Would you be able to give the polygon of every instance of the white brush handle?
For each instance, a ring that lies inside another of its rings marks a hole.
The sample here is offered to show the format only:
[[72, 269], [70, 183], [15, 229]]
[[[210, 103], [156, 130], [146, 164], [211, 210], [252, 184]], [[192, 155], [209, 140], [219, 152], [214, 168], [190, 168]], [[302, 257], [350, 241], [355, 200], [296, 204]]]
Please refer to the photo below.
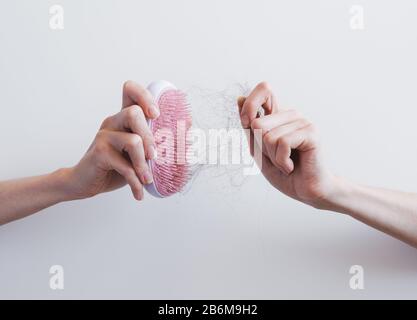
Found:
[[[167, 81], [163, 80], [159, 80], [153, 82], [148, 85], [147, 89], [151, 94], [153, 97], [155, 104], [159, 99], [160, 95], [165, 91], [169, 89], [177, 89], [174, 85]], [[150, 184], [146, 184], [145, 189], [152, 195], [159, 198], [163, 198], [164, 196], [160, 194], [154, 182]], [[153, 176], [154, 174], [153, 169], [153, 165], [152, 165], [154, 160], [148, 160], [148, 164], [152, 171]], [[152, 120], [148, 118], [148, 124], [151, 129], [152, 129]]]

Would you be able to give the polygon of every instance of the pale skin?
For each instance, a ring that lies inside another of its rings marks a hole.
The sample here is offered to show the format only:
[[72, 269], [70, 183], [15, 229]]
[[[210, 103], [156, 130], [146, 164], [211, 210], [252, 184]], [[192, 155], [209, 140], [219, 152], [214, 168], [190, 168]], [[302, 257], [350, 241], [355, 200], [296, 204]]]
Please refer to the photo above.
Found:
[[[251, 151], [259, 150], [262, 155], [262, 173], [271, 184], [278, 190], [292, 198], [319, 209], [343, 213], [412, 245], [417, 248], [417, 194], [394, 191], [363, 186], [334, 175], [328, 171], [322, 160], [320, 143], [315, 127], [297, 111], [284, 109], [278, 106], [277, 100], [267, 83], [262, 82], [246, 97], [239, 97], [238, 104], [243, 128], [261, 131], [260, 139], [254, 139], [251, 133]], [[154, 159], [156, 155], [155, 141], [146, 123], [146, 118], [156, 118], [160, 114], [148, 90], [129, 80], [123, 87], [123, 97], [122, 110], [115, 115], [105, 119], [89, 149], [79, 163], [73, 167], [58, 170], [43, 176], [0, 182], [0, 225], [24, 217], [61, 202], [88, 198], [104, 192], [115, 190], [128, 184], [135, 199], [143, 200], [143, 185], [152, 182], [152, 175], [145, 159]], [[260, 107], [264, 109], [265, 115], [257, 116]]]
[[128, 81], [123, 85], [122, 102], [122, 111], [104, 120], [94, 140], [86, 153], [79, 163], [73, 167], [61, 169], [46, 175], [9, 181], [0, 182], [0, 225], [24, 217], [61, 202], [89, 198], [101, 193], [112, 191], [128, 184], [136, 200], [142, 200], [144, 195], [143, 190], [143, 185], [154, 181], [146, 159], [153, 159], [157, 155], [153, 136], [146, 122], [146, 118], [154, 119], [159, 116], [159, 111], [150, 93], [135, 82]]
[[[261, 130], [262, 141], [253, 138], [253, 132], [250, 139], [252, 152], [257, 148], [262, 151], [262, 173], [275, 188], [292, 198], [319, 209], [333, 211], [347, 214], [375, 228], [399, 239], [417, 248], [417, 194], [389, 190], [364, 186], [351, 182], [344, 178], [335, 176], [325, 167], [321, 154], [321, 148], [316, 128], [296, 110], [287, 110], [278, 106], [277, 101], [268, 84], [264, 82], [256, 86], [248, 97], [239, 97], [238, 104], [242, 126], [252, 131], [256, 129]], [[256, 117], [260, 107], [264, 108], [265, 116]]]

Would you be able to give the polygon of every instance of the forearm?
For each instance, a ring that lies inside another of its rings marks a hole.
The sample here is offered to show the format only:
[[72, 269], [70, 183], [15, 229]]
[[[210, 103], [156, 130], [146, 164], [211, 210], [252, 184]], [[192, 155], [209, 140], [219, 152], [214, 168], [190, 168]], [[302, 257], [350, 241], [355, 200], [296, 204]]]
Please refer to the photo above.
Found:
[[63, 201], [69, 200], [65, 182], [66, 178], [66, 169], [61, 169], [50, 174], [34, 177], [20, 179], [16, 180], [0, 182], [0, 225], [7, 223], [14, 220], [22, 218]]
[[357, 185], [337, 177], [335, 191], [323, 208], [330, 210], [347, 214], [362, 222], [412, 245], [417, 248], [417, 194], [394, 191]]

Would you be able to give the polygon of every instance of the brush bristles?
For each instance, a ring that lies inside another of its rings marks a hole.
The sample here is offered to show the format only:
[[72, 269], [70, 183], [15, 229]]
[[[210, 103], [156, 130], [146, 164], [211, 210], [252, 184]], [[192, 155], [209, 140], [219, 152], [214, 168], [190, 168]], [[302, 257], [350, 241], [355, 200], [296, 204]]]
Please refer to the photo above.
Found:
[[159, 193], [165, 197], [180, 192], [191, 178], [191, 170], [187, 160], [187, 155], [190, 151], [190, 144], [187, 138], [187, 133], [192, 123], [191, 111], [185, 95], [182, 91], [173, 89], [165, 91], [161, 94], [157, 102], [160, 109], [160, 116], [152, 122], [152, 131], [155, 137], [158, 151], [158, 158], [152, 162], [152, 168], [155, 186]]

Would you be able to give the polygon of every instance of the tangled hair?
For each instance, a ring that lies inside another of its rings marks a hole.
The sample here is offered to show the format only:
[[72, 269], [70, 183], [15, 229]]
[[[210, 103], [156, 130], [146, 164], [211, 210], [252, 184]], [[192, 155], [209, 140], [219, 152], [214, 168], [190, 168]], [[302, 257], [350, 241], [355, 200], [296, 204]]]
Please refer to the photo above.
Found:
[[[236, 83], [221, 91], [217, 91], [194, 86], [184, 90], [187, 94], [189, 104], [191, 105], [193, 117], [193, 127], [205, 130], [214, 129], [241, 129], [240, 119], [238, 111], [237, 102], [237, 97], [249, 95], [250, 87], [247, 83], [242, 84]], [[197, 164], [192, 166], [192, 177], [190, 181], [181, 193], [184, 194], [188, 192], [193, 184], [203, 172], [210, 178], [219, 178], [227, 176], [229, 181], [228, 186], [223, 185], [222, 187], [229, 189], [230, 185], [235, 188], [241, 187], [247, 178], [243, 173], [243, 165], [203, 164]]]

